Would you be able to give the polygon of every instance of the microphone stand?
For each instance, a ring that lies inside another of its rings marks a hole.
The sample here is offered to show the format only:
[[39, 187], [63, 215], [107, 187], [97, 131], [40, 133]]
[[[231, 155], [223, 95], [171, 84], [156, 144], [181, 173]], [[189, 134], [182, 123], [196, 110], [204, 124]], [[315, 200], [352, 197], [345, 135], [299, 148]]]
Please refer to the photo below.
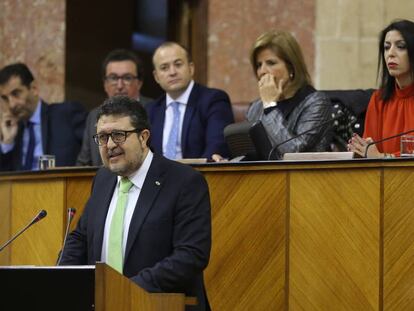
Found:
[[0, 252], [11, 243], [31, 226], [39, 221], [45, 217], [46, 217], [47, 213], [45, 210], [41, 210], [29, 224], [27, 225], [16, 234], [2, 246], [0, 248]]

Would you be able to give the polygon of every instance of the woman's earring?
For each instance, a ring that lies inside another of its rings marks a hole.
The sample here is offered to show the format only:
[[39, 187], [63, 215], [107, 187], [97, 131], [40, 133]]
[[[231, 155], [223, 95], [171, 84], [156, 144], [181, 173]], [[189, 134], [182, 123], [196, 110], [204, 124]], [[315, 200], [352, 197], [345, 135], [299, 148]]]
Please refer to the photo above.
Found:
[[292, 73], [290, 73], [289, 76], [292, 81], [294, 77], [294, 74]]

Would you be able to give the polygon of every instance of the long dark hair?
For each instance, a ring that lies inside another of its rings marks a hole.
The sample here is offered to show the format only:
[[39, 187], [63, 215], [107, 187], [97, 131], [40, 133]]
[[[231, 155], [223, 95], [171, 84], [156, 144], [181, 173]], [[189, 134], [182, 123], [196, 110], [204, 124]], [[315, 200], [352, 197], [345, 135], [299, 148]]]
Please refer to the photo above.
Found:
[[379, 40], [379, 47], [378, 62], [377, 75], [378, 79], [381, 75], [380, 87], [381, 91], [381, 97], [385, 103], [387, 101], [392, 97], [395, 89], [395, 77], [392, 77], [389, 73], [386, 62], [384, 58], [384, 43], [387, 32], [394, 30], [399, 32], [403, 38], [406, 44], [407, 48], [407, 52], [409, 60], [410, 65], [411, 75], [414, 79], [414, 23], [408, 20], [395, 20], [389, 25], [380, 33]]

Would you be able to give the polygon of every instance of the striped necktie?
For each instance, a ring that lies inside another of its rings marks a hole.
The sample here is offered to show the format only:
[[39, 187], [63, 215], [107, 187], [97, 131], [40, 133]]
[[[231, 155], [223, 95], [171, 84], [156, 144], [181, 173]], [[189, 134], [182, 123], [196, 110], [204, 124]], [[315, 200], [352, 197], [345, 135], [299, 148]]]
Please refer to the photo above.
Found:
[[122, 249], [123, 241], [124, 223], [124, 219], [125, 211], [128, 199], [128, 193], [131, 188], [134, 184], [127, 178], [121, 178], [120, 183], [116, 207], [112, 217], [110, 228], [109, 237], [107, 260], [107, 264], [109, 265], [122, 274], [123, 268], [123, 253]]

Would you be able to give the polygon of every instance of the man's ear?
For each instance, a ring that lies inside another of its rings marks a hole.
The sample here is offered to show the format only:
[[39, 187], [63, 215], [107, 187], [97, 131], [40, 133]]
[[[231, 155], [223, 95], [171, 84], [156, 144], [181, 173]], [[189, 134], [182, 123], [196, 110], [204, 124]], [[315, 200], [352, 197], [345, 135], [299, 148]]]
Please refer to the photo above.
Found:
[[150, 131], [147, 129], [143, 129], [145, 130], [141, 131], [139, 138], [145, 145], [146, 147], [150, 136]]
[[153, 71], [154, 80], [159, 84], [159, 80], [158, 77], [157, 72], [158, 71], [154, 70]]
[[36, 81], [37, 80], [33, 80], [30, 85], [29, 88], [30, 92], [31, 90], [32, 95], [36, 96], [37, 97], [39, 96], [39, 92], [38, 85]]

